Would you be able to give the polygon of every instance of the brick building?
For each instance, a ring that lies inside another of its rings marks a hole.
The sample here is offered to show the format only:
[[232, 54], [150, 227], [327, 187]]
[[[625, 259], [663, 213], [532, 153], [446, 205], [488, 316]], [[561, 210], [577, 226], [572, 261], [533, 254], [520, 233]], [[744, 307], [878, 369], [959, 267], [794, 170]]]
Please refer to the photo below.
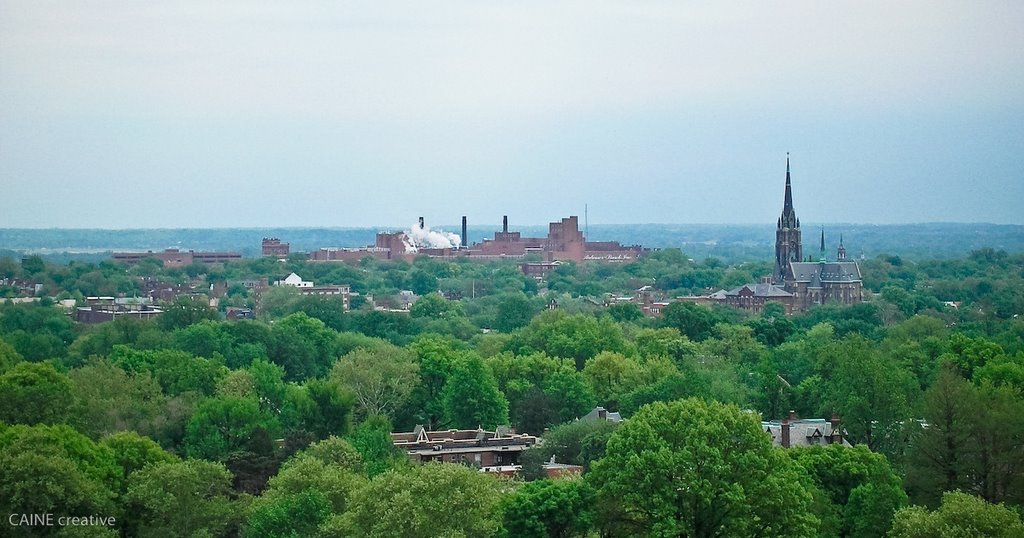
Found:
[[277, 238], [266, 238], [265, 236], [262, 240], [261, 248], [263, 257], [287, 258], [290, 252], [290, 243], [283, 243]]

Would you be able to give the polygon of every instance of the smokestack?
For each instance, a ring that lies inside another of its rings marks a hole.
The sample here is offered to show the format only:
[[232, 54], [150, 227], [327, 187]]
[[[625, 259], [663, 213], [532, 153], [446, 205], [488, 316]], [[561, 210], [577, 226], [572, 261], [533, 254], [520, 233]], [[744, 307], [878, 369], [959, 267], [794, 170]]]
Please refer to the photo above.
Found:
[[508, 219], [506, 214], [504, 217], [503, 215], [503, 232], [506, 233], [508, 232]]
[[467, 224], [467, 217], [462, 215], [462, 223], [461, 238], [463, 247], [468, 247]]
[[420, 216], [419, 219], [419, 227], [420, 229], [424, 229], [424, 217]]

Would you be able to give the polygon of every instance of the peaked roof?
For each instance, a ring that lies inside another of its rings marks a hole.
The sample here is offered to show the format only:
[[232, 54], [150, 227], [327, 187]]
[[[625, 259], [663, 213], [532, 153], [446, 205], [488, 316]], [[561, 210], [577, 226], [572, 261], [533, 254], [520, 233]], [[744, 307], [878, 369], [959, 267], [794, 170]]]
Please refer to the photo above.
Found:
[[746, 284], [725, 292], [726, 296], [736, 296], [740, 294], [743, 289], [747, 289], [751, 291], [755, 297], [792, 297], [792, 294], [779, 287], [769, 283], [759, 283], [755, 284]]
[[823, 282], [853, 282], [862, 280], [859, 266], [856, 261], [838, 261], [834, 262], [790, 262], [790, 270], [793, 277], [797, 282], [809, 282], [812, 288]]

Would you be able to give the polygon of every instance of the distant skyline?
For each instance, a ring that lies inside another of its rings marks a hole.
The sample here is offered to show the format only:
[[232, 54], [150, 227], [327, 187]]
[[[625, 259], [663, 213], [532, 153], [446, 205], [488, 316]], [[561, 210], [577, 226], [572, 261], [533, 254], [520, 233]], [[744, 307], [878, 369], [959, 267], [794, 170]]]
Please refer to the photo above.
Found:
[[0, 227], [148, 228], [409, 226], [421, 214], [430, 223], [499, 223], [503, 214], [519, 225], [544, 223], [589, 209], [590, 225], [618, 223], [774, 223], [782, 209], [786, 154], [791, 154], [795, 210], [803, 222], [843, 223], [982, 222], [1024, 224], [1024, 6], [1023, 2], [516, 2], [244, 2], [0, 1]]

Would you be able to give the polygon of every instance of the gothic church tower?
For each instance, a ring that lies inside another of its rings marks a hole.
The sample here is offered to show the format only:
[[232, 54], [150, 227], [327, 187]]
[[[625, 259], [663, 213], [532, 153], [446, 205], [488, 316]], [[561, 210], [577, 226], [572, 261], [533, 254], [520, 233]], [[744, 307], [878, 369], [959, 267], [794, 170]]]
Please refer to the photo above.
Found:
[[783, 211], [778, 221], [776, 235], [774, 279], [776, 283], [783, 283], [786, 278], [790, 261], [803, 261], [800, 225], [793, 206], [791, 184], [789, 157], [787, 153], [787, 165], [785, 187], [785, 198]]

